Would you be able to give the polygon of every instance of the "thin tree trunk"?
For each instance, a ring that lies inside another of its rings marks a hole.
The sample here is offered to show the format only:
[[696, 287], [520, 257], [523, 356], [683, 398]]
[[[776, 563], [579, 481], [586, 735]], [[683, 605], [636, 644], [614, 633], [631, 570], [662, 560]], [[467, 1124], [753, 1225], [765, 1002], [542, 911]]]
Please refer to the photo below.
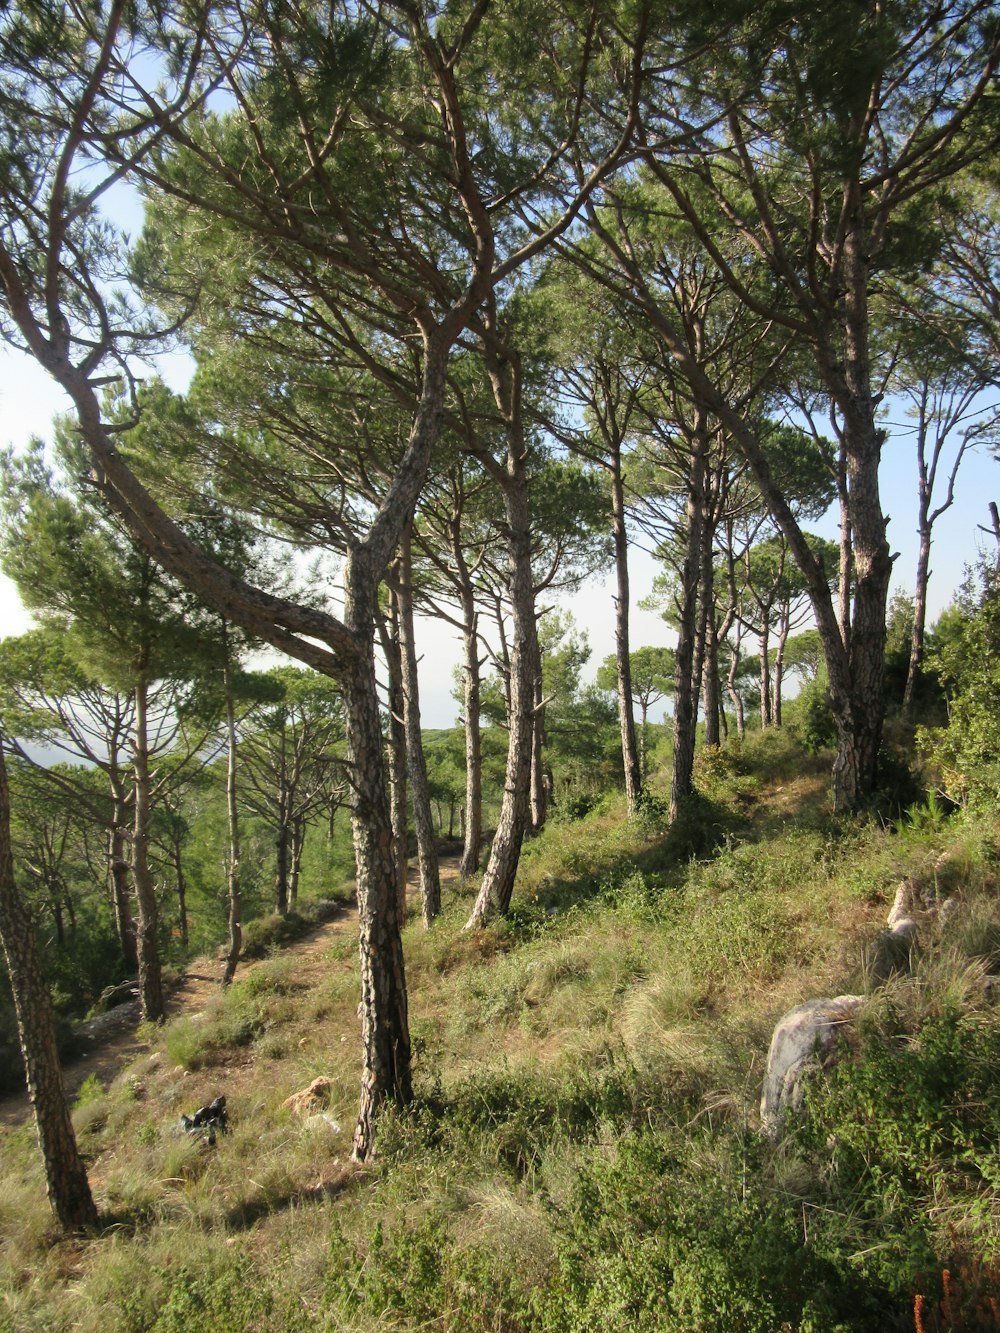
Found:
[[[716, 636], [715, 576], [713, 557], [715, 541], [714, 523], [707, 512], [701, 535], [701, 617], [700, 638], [703, 645], [701, 660], [702, 703], [705, 722], [705, 746], [718, 748], [720, 742], [718, 662], [718, 648]], [[709, 484], [706, 474], [706, 505], [708, 501]]]
[[398, 600], [394, 590], [389, 597], [390, 613], [388, 618], [379, 613], [377, 624], [388, 677], [387, 685], [389, 710], [388, 731], [388, 773], [390, 788], [390, 811], [396, 872], [397, 908], [401, 922], [405, 922], [409, 856], [408, 835], [408, 784]]
[[531, 558], [531, 520], [526, 469], [525, 447], [519, 401], [519, 382], [506, 387], [495, 364], [491, 369], [494, 391], [508, 425], [508, 456], [503, 482], [504, 507], [508, 533], [513, 634], [509, 688], [509, 738], [504, 791], [490, 858], [467, 928], [480, 927], [498, 915], [505, 914], [509, 906], [529, 812], [533, 718], [538, 651]]
[[298, 894], [307, 824], [305, 818], [298, 816], [292, 820], [291, 837], [291, 849], [289, 883], [289, 898], [291, 910], [295, 910], [297, 906]]
[[236, 972], [242, 945], [241, 910], [241, 844], [237, 787], [238, 742], [228, 642], [224, 642], [224, 681], [226, 716], [227, 755], [227, 782], [226, 786], [229, 842], [229, 851], [227, 873], [228, 903], [228, 947], [222, 981], [223, 989], [231, 984]]
[[[540, 652], [533, 669], [531, 769], [531, 792], [529, 825], [532, 835], [537, 835], [543, 829], [547, 815], [548, 804], [543, 759], [545, 739], [544, 723], [545, 711]], [[535, 643], [538, 644], [536, 627]]]
[[289, 808], [290, 794], [285, 783], [285, 777], [283, 773], [281, 777], [282, 787], [279, 798], [278, 823], [275, 842], [276, 852], [275, 904], [275, 912], [282, 916], [287, 915], [288, 909], [289, 858], [291, 837]]
[[464, 882], [478, 872], [482, 845], [482, 758], [480, 668], [477, 622], [472, 590], [470, 585], [463, 593], [464, 645], [464, 720], [466, 767], [466, 783], [463, 850], [460, 868], [460, 877]]
[[172, 840], [172, 845], [178, 905], [178, 926], [182, 948], [186, 953], [189, 943], [189, 923], [186, 899], [186, 878], [183, 865], [180, 835], [176, 833]]
[[407, 764], [416, 836], [424, 926], [429, 926], [440, 913], [441, 903], [440, 877], [425, 759], [422, 743], [418, 675], [413, 613], [411, 525], [407, 525], [401, 540], [397, 565], [399, 605], [399, 622]]
[[97, 1212], [75, 1138], [57, 1056], [54, 1018], [49, 992], [43, 976], [31, 919], [17, 891], [11, 847], [9, 791], [4, 756], [0, 749], [0, 935], [14, 999], [19, 1039], [24, 1060], [39, 1147], [43, 1158], [49, 1201], [61, 1228], [68, 1233], [91, 1228], [97, 1225]]
[[630, 610], [630, 580], [628, 558], [628, 543], [620, 446], [615, 446], [611, 452], [610, 469], [612, 505], [612, 524], [616, 577], [615, 618], [615, 645], [617, 676], [618, 709], [628, 814], [632, 816], [636, 812], [645, 773], [645, 758], [639, 759], [632, 699], [629, 616]]
[[127, 799], [120, 776], [115, 776], [112, 782], [112, 820], [107, 835], [109, 872], [115, 925], [126, 969], [131, 976], [138, 973], [138, 959], [135, 923], [131, 912], [130, 899], [127, 818]]
[[903, 713], [907, 716], [912, 714], [917, 684], [922, 670], [927, 609], [927, 589], [930, 575], [931, 527], [927, 520], [928, 508], [926, 500], [921, 496], [918, 524], [919, 541], [914, 602], [914, 619], [911, 638], [911, 645], [907, 676], [903, 700]]
[[132, 843], [132, 871], [138, 909], [137, 940], [140, 1007], [143, 1020], [158, 1023], [165, 1015], [158, 941], [158, 911], [155, 889], [148, 861], [150, 822], [151, 818], [148, 737], [148, 687], [141, 667], [139, 682], [135, 689], [134, 781], [134, 829]]
[[784, 605], [782, 612], [775, 652], [775, 660], [772, 675], [772, 712], [773, 724], [775, 728], [780, 728], [782, 724], [783, 663], [785, 650], [790, 632], [790, 606]]
[[678, 609], [678, 639], [676, 651], [672, 774], [670, 798], [670, 820], [677, 820], [684, 801], [693, 791], [694, 756], [697, 718], [693, 688], [694, 664], [697, 634], [697, 613], [701, 558], [701, 532], [706, 516], [706, 495], [705, 491], [708, 438], [706, 414], [699, 409], [693, 443], [687, 487], [687, 523], [685, 559], [681, 573], [681, 600]]
[[770, 728], [773, 722], [771, 702], [771, 673], [769, 657], [770, 645], [770, 629], [766, 611], [762, 609], [762, 627], [759, 634], [759, 661], [760, 717], [762, 731]]

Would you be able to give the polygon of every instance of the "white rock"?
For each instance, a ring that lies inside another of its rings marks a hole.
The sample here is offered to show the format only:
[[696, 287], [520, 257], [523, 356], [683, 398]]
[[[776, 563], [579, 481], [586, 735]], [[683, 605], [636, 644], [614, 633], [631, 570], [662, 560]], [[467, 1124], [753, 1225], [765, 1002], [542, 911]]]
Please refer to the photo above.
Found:
[[842, 995], [837, 997], [812, 1000], [790, 1010], [779, 1020], [771, 1040], [760, 1108], [763, 1132], [773, 1136], [778, 1134], [784, 1111], [800, 1111], [803, 1100], [802, 1077], [828, 1064], [839, 1034], [865, 1002], [865, 996]]

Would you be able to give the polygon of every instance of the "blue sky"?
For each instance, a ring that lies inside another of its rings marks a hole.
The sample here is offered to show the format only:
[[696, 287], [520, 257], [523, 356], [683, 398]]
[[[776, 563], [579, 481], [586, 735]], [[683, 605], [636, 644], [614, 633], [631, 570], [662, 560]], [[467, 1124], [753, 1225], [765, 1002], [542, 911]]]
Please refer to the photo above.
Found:
[[[979, 529], [990, 524], [988, 503], [1000, 499], [1000, 465], [987, 450], [975, 450], [966, 456], [959, 474], [955, 505], [937, 522], [933, 547], [929, 607], [932, 621], [950, 601], [967, 565], [975, 562], [980, 552], [995, 553], [993, 536]], [[68, 409], [68, 401], [43, 370], [30, 359], [0, 346], [0, 445], [22, 446], [32, 434], [47, 436], [53, 415]], [[892, 551], [900, 553], [894, 568], [893, 589], [912, 593], [916, 566], [916, 467], [913, 443], [900, 411], [898, 429], [892, 430], [884, 450], [881, 480], [883, 511], [891, 517], [888, 532]], [[461, 644], [453, 629], [427, 620], [420, 625], [422, 713], [425, 726], [449, 726], [456, 718], [457, 706], [451, 697], [452, 669], [461, 657]], [[588, 631], [592, 648], [591, 671], [614, 649], [612, 583], [610, 578], [592, 584], [563, 603], [572, 611], [579, 625]], [[632, 639], [634, 646], [672, 642], [672, 633], [655, 614], [638, 609], [637, 602], [650, 590], [656, 570], [655, 561], [638, 551], [632, 559], [633, 600]], [[31, 624], [13, 586], [0, 575], [0, 637], [22, 632]], [[837, 539], [836, 515], [830, 514], [815, 527], [827, 538]], [[180, 364], [165, 367], [169, 378], [183, 378]]]

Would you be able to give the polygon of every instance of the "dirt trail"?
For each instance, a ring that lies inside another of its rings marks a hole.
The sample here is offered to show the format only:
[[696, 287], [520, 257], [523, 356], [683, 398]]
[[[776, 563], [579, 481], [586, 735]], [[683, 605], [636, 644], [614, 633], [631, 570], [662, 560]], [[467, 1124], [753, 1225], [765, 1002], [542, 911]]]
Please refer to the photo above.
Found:
[[[147, 1047], [135, 1037], [139, 1021], [139, 1001], [133, 1001], [79, 1025], [78, 1034], [83, 1045], [82, 1053], [63, 1063], [63, 1079], [70, 1101], [74, 1100], [85, 1080], [95, 1074], [105, 1085], [116, 1076], [123, 1065]], [[357, 918], [353, 904], [347, 906], [300, 938], [284, 947], [281, 953], [295, 956], [301, 965], [303, 980], [311, 980], [311, 974], [328, 973], [331, 967], [352, 967], [354, 962], [331, 963], [327, 953], [338, 940], [354, 941], [357, 933]], [[223, 966], [208, 958], [195, 959], [171, 993], [166, 1004], [168, 1021], [182, 1015], [199, 1013], [219, 990]], [[0, 1126], [17, 1127], [30, 1116], [30, 1102], [25, 1091], [0, 1097]], [[441, 857], [440, 869], [442, 884], [457, 879], [458, 857]], [[412, 903], [418, 892], [417, 871], [413, 868], [408, 879], [408, 897]], [[237, 977], [244, 976], [261, 964], [254, 960], [240, 965]]]

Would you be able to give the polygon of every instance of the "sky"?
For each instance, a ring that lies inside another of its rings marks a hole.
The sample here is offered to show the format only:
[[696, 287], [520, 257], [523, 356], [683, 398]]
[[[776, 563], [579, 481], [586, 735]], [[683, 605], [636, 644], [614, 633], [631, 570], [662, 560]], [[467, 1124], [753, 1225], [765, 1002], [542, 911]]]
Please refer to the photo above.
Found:
[[[955, 504], [935, 525], [929, 600], [931, 622], [948, 604], [968, 565], [975, 563], [979, 552], [996, 552], [990, 525], [988, 502], [1000, 499], [1000, 465], [986, 449], [967, 454], [959, 473]], [[880, 485], [891, 550], [899, 555], [894, 564], [893, 591], [913, 593], [916, 565], [916, 468], [914, 446], [901, 411], [897, 420], [889, 419], [890, 435], [884, 449]], [[53, 416], [69, 409], [68, 399], [33, 359], [0, 345], [0, 446], [22, 447], [34, 433], [48, 439]], [[423, 725], [432, 728], [451, 726], [458, 717], [458, 705], [452, 697], [454, 667], [461, 661], [461, 642], [457, 631], [439, 622], [421, 619], [417, 627]], [[586, 677], [592, 678], [598, 664], [614, 651], [613, 575], [591, 582], [582, 591], [559, 602], [588, 634], [592, 653]], [[672, 644], [675, 635], [656, 614], [639, 609], [638, 603], [651, 589], [658, 565], [648, 554], [634, 550], [630, 564], [632, 587], [631, 646]], [[24, 632], [32, 623], [13, 585], [0, 574], [0, 637]], [[180, 389], [186, 371], [181, 358], [163, 365], [165, 377]], [[838, 539], [836, 516], [832, 512], [813, 527], [824, 537]]]

